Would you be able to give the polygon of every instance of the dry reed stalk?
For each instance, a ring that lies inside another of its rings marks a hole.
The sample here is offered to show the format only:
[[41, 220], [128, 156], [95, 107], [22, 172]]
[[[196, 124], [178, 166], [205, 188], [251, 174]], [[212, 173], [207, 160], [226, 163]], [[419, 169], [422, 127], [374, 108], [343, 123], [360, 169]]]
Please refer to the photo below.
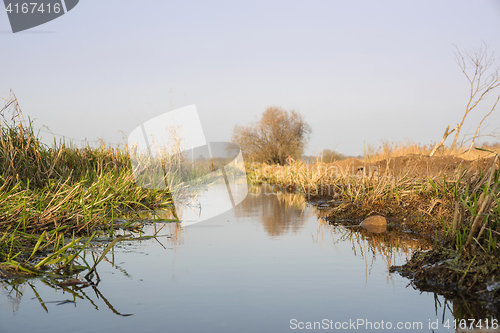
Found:
[[495, 183], [491, 189], [490, 188], [493, 177], [496, 170], [496, 165], [498, 160], [498, 156], [497, 154], [490, 169], [488, 177], [482, 177], [482, 178], [474, 189], [473, 193], [477, 193], [478, 190], [485, 184], [486, 192], [481, 193], [477, 204], [480, 208], [475, 218], [470, 230], [468, 238], [465, 245], [465, 248], [468, 248], [473, 238], [478, 227], [481, 226], [481, 229], [478, 238], [481, 236], [487, 223], [482, 224], [486, 218], [485, 213], [489, 211], [491, 207], [490, 206], [494, 203], [494, 199], [496, 192], [498, 188], [499, 182], [495, 182]]

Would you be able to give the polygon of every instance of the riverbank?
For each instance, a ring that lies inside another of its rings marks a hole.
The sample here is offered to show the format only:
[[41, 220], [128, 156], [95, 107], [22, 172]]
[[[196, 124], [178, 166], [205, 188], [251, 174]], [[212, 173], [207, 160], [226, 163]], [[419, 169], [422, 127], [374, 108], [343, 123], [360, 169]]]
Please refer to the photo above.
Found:
[[297, 160], [286, 166], [250, 165], [250, 179], [253, 183], [267, 183], [273, 185], [276, 191], [298, 192], [322, 208], [322, 217], [331, 223], [358, 223], [368, 216], [379, 215], [385, 216], [392, 223], [407, 231], [432, 237], [435, 245], [432, 250], [424, 252], [417, 251], [406, 265], [392, 269], [411, 279], [414, 286], [422, 290], [430, 290], [449, 296], [463, 297], [467, 295], [486, 301], [494, 300], [500, 287], [500, 263], [498, 259], [500, 255], [499, 161], [494, 152], [483, 152], [485, 156], [474, 160], [467, 160], [454, 156], [433, 157], [414, 155], [391, 157], [373, 162], [351, 159], [328, 164], [322, 163], [307, 165]]
[[34, 132], [30, 121], [25, 121], [16, 99], [11, 99], [0, 112], [0, 251], [0, 269], [6, 274], [40, 275], [48, 270], [59, 276], [69, 276], [83, 269], [92, 269], [87, 262], [83, 268], [81, 262], [77, 262], [78, 256], [89, 244], [94, 237], [107, 237], [113, 241], [115, 231], [119, 228], [127, 228], [127, 225], [118, 225], [115, 221], [122, 213], [133, 210], [156, 209], [173, 210], [169, 194], [163, 190], [149, 190], [136, 186], [127, 151], [107, 146], [103, 143], [96, 147], [86, 146], [79, 148], [61, 142], [50, 147], [42, 144]]
[[[369, 216], [381, 215], [404, 230], [433, 238], [435, 243], [444, 246], [428, 252], [417, 252], [407, 265], [393, 269], [413, 279], [415, 285], [422, 289], [434, 286], [443, 292], [466, 292], [493, 295], [500, 289], [499, 269], [495, 258], [500, 257], [499, 161], [497, 151], [478, 150], [470, 155], [478, 158], [471, 160], [445, 154], [434, 157], [412, 154], [400, 156], [372, 156], [364, 160], [348, 159], [332, 163], [307, 164], [291, 160], [284, 167], [258, 164], [247, 165], [249, 182], [258, 184], [267, 183], [273, 185], [275, 191], [299, 193], [307, 199], [319, 203], [324, 213], [323, 218], [331, 223], [358, 222]], [[2, 119], [0, 140], [0, 269], [35, 276], [49, 270], [60, 276], [68, 276], [85, 269], [92, 271], [92, 265], [76, 262], [79, 255], [96, 236], [105, 237], [111, 242], [116, 239], [115, 230], [129, 226], [116, 223], [117, 218], [127, 211], [161, 209], [175, 213], [171, 200], [171, 192], [163, 190], [147, 190], [136, 185], [126, 148], [120, 149], [107, 146], [103, 143], [97, 147], [76, 148], [62, 143], [49, 147], [39, 141], [29, 121], [25, 121], [15, 98], [1, 110]], [[7, 121], [6, 110], [12, 111], [13, 116]]]

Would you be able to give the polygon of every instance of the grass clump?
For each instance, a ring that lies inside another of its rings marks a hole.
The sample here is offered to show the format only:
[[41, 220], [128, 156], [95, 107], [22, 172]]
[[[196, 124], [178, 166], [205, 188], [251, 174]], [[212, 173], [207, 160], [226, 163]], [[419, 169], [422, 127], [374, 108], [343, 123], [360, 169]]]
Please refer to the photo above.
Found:
[[135, 183], [127, 151], [106, 146], [103, 142], [97, 149], [88, 145], [84, 148], [68, 147], [64, 144], [49, 147], [43, 144], [35, 134], [30, 120], [25, 121], [16, 98], [12, 96], [0, 111], [1, 122], [0, 127], [0, 269], [14, 269], [29, 274], [39, 274], [47, 268], [57, 266], [57, 271], [73, 272], [73, 261], [99, 230], [113, 236], [114, 221], [119, 214], [128, 210], [161, 208], [171, 210], [173, 206], [168, 192], [164, 190], [150, 190], [138, 187]]

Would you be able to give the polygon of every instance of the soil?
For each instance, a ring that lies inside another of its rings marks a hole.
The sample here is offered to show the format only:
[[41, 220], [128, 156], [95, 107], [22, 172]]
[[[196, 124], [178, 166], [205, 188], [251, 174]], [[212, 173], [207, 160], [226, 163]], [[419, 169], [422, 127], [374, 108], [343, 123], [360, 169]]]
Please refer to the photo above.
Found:
[[427, 251], [416, 251], [408, 262], [402, 266], [391, 266], [391, 272], [397, 272], [410, 279], [413, 286], [419, 290], [437, 293], [455, 301], [462, 307], [461, 312], [468, 318], [483, 318], [487, 315], [500, 318], [500, 251], [489, 255], [483, 251], [472, 250], [468, 252], [464, 251], [457, 251], [449, 244], [444, 244]]
[[394, 157], [383, 160], [370, 162], [366, 162], [355, 158], [351, 158], [337, 162], [331, 163], [331, 167], [337, 167], [339, 172], [355, 174], [364, 173], [370, 176], [374, 171], [380, 175], [387, 173], [398, 174], [408, 174], [409, 176], [432, 177], [446, 175], [448, 178], [454, 176], [466, 169], [473, 171], [485, 171], [489, 169], [493, 163], [494, 157], [475, 160], [467, 160], [452, 156], [437, 156], [431, 157], [423, 155], [407, 155], [405, 156]]

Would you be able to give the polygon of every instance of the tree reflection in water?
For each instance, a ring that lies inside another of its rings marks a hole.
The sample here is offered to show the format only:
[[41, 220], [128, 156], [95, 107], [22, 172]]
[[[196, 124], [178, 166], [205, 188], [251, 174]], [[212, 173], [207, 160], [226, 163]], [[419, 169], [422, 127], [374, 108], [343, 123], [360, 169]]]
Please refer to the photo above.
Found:
[[[290, 232], [295, 233], [303, 227], [312, 213], [311, 211], [306, 211], [306, 202], [302, 196], [277, 192], [272, 186], [262, 186], [258, 187], [251, 187], [247, 198], [234, 208], [236, 218], [250, 217], [261, 221], [265, 230], [269, 236], [276, 237], [284, 235]], [[308, 213], [308, 217], [303, 215]]]

